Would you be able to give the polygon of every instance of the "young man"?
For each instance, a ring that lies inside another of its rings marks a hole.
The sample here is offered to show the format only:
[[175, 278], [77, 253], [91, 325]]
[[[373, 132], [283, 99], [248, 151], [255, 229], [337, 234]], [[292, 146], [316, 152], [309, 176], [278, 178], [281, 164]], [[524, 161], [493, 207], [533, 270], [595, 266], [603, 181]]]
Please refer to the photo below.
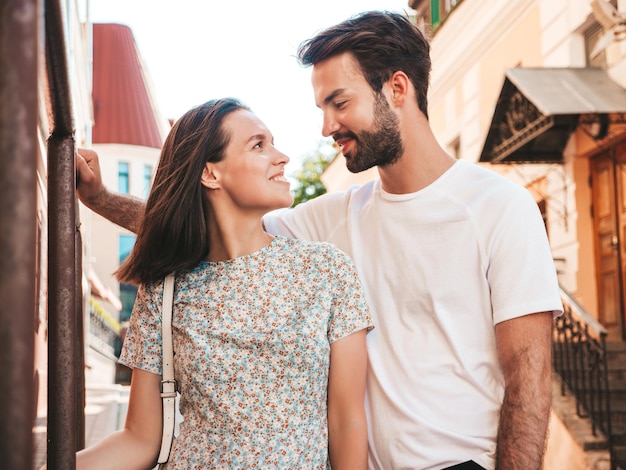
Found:
[[[264, 218], [265, 227], [272, 233], [332, 242], [353, 258], [366, 289], [376, 328], [368, 337], [369, 368], [366, 405], [369, 431], [369, 465], [371, 469], [540, 469], [550, 410], [551, 342], [552, 317], [561, 311], [558, 284], [543, 223], [535, 202], [527, 191], [492, 172], [465, 161], [454, 161], [437, 143], [428, 122], [426, 97], [430, 72], [429, 45], [419, 30], [401, 15], [385, 12], [366, 12], [327, 29], [300, 46], [299, 59], [305, 65], [311, 65], [315, 101], [324, 114], [323, 135], [332, 137], [340, 145], [349, 169], [355, 173], [377, 165], [380, 179], [342, 193], [330, 193], [281, 214]], [[117, 223], [136, 230], [143, 206], [107, 192], [100, 180], [96, 155], [88, 151], [79, 162], [79, 196], [88, 206]]]

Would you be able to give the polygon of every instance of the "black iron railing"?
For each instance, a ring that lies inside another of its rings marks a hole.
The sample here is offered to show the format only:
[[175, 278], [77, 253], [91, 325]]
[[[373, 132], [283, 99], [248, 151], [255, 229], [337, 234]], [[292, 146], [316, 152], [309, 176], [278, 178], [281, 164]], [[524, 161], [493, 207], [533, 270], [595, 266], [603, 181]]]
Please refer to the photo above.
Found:
[[561, 377], [561, 394], [572, 393], [576, 399], [576, 410], [579, 417], [590, 419], [593, 434], [597, 435], [599, 430], [606, 436], [611, 456], [612, 469], [615, 461], [612, 440], [610, 404], [609, 375], [606, 344], [607, 330], [584, 310], [567, 292], [561, 289], [561, 297], [564, 309], [563, 314], [555, 319], [553, 325], [553, 364], [555, 372]]

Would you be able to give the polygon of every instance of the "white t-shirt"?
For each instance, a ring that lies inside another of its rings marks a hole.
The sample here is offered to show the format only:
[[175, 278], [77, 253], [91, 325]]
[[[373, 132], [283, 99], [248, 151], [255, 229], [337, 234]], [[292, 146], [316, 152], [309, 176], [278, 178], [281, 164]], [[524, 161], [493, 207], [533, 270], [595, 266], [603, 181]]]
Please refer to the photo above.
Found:
[[332, 242], [352, 257], [363, 282], [376, 328], [368, 336], [369, 369], [366, 404], [370, 442], [369, 469], [439, 469], [471, 459], [487, 469], [494, 469], [497, 429], [504, 388], [496, 351], [494, 326], [499, 322], [531, 313], [547, 311], [560, 312], [562, 307], [556, 274], [543, 222], [536, 204], [526, 189], [488, 170], [461, 159], [429, 186], [415, 193], [398, 195], [386, 193], [377, 180], [341, 193], [330, 193], [289, 210], [267, 216], [264, 220], [268, 232], [300, 238]]

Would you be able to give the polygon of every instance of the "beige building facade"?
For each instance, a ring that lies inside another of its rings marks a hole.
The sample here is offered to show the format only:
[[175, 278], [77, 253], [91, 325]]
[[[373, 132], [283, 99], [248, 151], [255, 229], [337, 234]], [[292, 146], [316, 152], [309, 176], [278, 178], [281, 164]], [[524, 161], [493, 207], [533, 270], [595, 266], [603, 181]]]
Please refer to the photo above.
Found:
[[[626, 97], [626, 42], [616, 39], [597, 55], [591, 58], [594, 42], [603, 32], [588, 0], [582, 0], [482, 2], [466, 0], [459, 3], [435, 32], [432, 39], [433, 69], [430, 94], [430, 118], [435, 133], [446, 148], [460, 158], [488, 164], [493, 161], [487, 141], [490, 128], [500, 126], [518, 109], [508, 108], [503, 100], [516, 98], [533, 102], [536, 92], [546, 88], [545, 74], [564, 72], [580, 73], [599, 64], [601, 84], [596, 77], [589, 83], [556, 77], [555, 93], [569, 103], [581, 100], [580, 106], [572, 111], [567, 130], [550, 138], [561, 139], [561, 145], [550, 146], [555, 155], [550, 157], [540, 156], [541, 147], [528, 152], [517, 161], [514, 151], [490, 167], [527, 187], [533, 193], [543, 212], [561, 285], [589, 312], [608, 329], [611, 338], [624, 339], [623, 319], [620, 312], [625, 285], [616, 283], [617, 272], [598, 272], [600, 261], [596, 256], [608, 242], [614, 247], [626, 246], [625, 234], [615, 227], [608, 241], [599, 234], [601, 205], [613, 206], [613, 216], [620, 203], [620, 188], [613, 187], [621, 170], [620, 156], [624, 159]], [[525, 87], [516, 87], [513, 93], [503, 93], [508, 69], [533, 69]], [[548, 137], [548, 131], [537, 131], [536, 146], [540, 147], [542, 136]], [[551, 116], [548, 103], [542, 114]], [[607, 91], [597, 89], [605, 84], [612, 87]], [[606, 125], [606, 129], [598, 132], [594, 128]], [[621, 11], [626, 11], [626, 5], [620, 5]], [[593, 111], [604, 106], [600, 113]], [[520, 140], [528, 136], [516, 135]]]

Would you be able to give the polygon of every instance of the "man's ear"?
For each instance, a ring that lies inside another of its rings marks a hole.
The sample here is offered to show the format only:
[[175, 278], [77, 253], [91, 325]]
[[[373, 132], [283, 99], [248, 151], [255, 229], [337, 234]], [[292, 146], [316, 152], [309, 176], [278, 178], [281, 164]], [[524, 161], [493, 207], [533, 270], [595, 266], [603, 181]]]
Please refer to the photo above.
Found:
[[400, 71], [395, 71], [387, 82], [391, 89], [391, 100], [393, 104], [398, 105], [402, 105], [406, 100], [409, 93], [409, 89], [411, 85], [410, 79], [408, 77], [404, 72]]
[[207, 188], [212, 189], [217, 189], [219, 186], [218, 180], [214, 170], [210, 163], [206, 163], [202, 173], [201, 180], [201, 184]]

